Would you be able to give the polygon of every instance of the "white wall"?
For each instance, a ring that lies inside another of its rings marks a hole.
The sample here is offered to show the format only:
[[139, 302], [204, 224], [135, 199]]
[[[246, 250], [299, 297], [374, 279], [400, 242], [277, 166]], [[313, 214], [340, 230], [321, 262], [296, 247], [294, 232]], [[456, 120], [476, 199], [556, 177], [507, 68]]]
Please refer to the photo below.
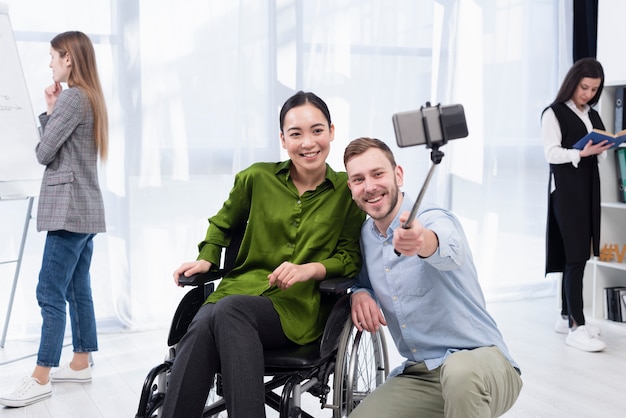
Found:
[[624, 57], [624, 46], [626, 43], [626, 33], [624, 20], [626, 19], [626, 3], [622, 0], [601, 0], [598, 6], [598, 27], [597, 50], [597, 59], [602, 63], [605, 73], [605, 84], [609, 85], [626, 84], [626, 57]]

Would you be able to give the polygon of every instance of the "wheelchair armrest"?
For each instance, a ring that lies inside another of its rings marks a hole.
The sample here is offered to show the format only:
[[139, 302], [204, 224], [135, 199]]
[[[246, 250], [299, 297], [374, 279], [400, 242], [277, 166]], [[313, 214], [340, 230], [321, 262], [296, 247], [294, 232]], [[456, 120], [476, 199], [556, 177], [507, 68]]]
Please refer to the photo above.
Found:
[[320, 282], [320, 291], [324, 293], [338, 294], [346, 292], [349, 289], [356, 284], [356, 279], [352, 278], [339, 277], [335, 278], [331, 278], [324, 280]]
[[179, 285], [184, 286], [200, 286], [208, 282], [214, 281], [222, 278], [225, 273], [225, 271], [221, 269], [202, 273], [198, 273], [188, 277], [181, 275], [178, 281]]
[[[221, 279], [226, 272], [222, 269], [215, 271], [211, 271], [204, 273], [200, 273], [187, 277], [182, 274], [179, 278], [179, 284], [183, 286], [199, 286], [205, 283]], [[356, 283], [356, 279], [340, 277], [323, 280], [320, 284], [320, 292], [336, 294], [342, 293], [348, 290]]]

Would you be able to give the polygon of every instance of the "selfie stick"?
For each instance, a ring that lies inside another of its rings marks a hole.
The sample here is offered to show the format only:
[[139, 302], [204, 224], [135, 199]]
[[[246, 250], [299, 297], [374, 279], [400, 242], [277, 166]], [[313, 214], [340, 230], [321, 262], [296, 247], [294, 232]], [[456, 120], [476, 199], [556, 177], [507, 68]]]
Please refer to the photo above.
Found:
[[[417, 214], [419, 207], [427, 189], [436, 167], [441, 161], [444, 155], [444, 153], [438, 149], [447, 143], [447, 139], [445, 130], [442, 125], [441, 133], [442, 131], [442, 140], [434, 145], [431, 139], [427, 121], [425, 116], [422, 116], [422, 120], [426, 142], [426, 147], [431, 149], [431, 160], [432, 162], [424, 182], [407, 220], [402, 224], [402, 228], [406, 229], [410, 229], [412, 223]], [[426, 107], [431, 107], [430, 102], [426, 102]], [[393, 251], [399, 256], [402, 254], [396, 250]], [[440, 124], [443, 124], [439, 118]]]
[[[405, 229], [410, 229], [410, 226], [414, 219], [417, 213], [422, 200], [424, 196], [429, 183], [432, 177], [437, 163], [433, 162], [429, 170], [427, 176], [415, 202], [410, 213], [409, 217], [401, 227]], [[443, 155], [442, 151], [434, 150], [431, 153], [431, 159], [435, 152], [441, 153], [442, 157]]]
[[[444, 153], [438, 149], [447, 143], [446, 132], [442, 125], [441, 131], [442, 133], [442, 140], [436, 144], [433, 144], [431, 139], [428, 125], [426, 117], [422, 116], [422, 120], [426, 142], [426, 147], [431, 149], [431, 159], [432, 163], [428, 172], [427, 176], [410, 213], [409, 217], [402, 226], [405, 229], [409, 229], [417, 213], [422, 200], [425, 194], [436, 167], [441, 161], [444, 155]], [[426, 107], [431, 107], [430, 102], [426, 102]], [[440, 124], [443, 124], [439, 118]]]

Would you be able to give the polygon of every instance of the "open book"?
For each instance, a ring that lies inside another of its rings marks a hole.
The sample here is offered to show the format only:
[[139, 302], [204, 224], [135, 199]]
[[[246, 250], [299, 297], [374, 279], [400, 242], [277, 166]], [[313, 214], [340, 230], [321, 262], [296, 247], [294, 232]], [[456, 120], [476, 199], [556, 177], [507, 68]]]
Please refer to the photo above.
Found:
[[619, 146], [622, 142], [626, 141], [626, 129], [623, 130], [615, 134], [602, 130], [598, 129], [594, 129], [574, 144], [573, 148], [582, 150], [587, 143], [591, 139], [594, 145], [606, 140], [613, 144], [612, 148]]

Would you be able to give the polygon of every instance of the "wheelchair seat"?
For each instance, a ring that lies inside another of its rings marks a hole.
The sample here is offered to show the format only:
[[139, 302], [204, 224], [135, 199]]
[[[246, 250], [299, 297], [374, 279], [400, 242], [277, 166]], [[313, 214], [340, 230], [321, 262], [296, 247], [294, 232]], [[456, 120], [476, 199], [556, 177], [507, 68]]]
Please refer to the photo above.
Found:
[[[364, 397], [385, 380], [389, 371], [387, 350], [384, 335], [381, 331], [373, 334], [360, 332], [353, 326], [350, 315], [350, 297], [349, 290], [356, 280], [344, 278], [332, 278], [320, 282], [323, 303], [332, 306], [322, 335], [318, 340], [306, 345], [264, 351], [265, 367], [265, 403], [282, 417], [313, 417], [302, 409], [301, 395], [307, 392], [320, 399], [320, 409], [327, 408], [332, 410], [333, 417], [345, 417]], [[148, 374], [143, 385], [136, 418], [158, 418], [166, 395], [169, 374], [175, 358], [177, 344], [185, 333], [195, 314], [214, 288], [214, 281], [222, 277], [234, 264], [234, 253], [238, 248], [240, 240], [226, 249], [224, 267], [218, 271], [180, 278], [179, 284], [194, 286], [183, 298], [177, 308], [173, 318], [167, 342], [169, 349], [164, 362], [154, 367]], [[202, 417], [226, 417], [225, 403], [222, 397], [221, 377], [218, 372], [214, 379]], [[280, 396], [274, 391], [282, 387]], [[332, 389], [328, 383], [333, 375]], [[327, 402], [332, 391], [332, 403]]]

